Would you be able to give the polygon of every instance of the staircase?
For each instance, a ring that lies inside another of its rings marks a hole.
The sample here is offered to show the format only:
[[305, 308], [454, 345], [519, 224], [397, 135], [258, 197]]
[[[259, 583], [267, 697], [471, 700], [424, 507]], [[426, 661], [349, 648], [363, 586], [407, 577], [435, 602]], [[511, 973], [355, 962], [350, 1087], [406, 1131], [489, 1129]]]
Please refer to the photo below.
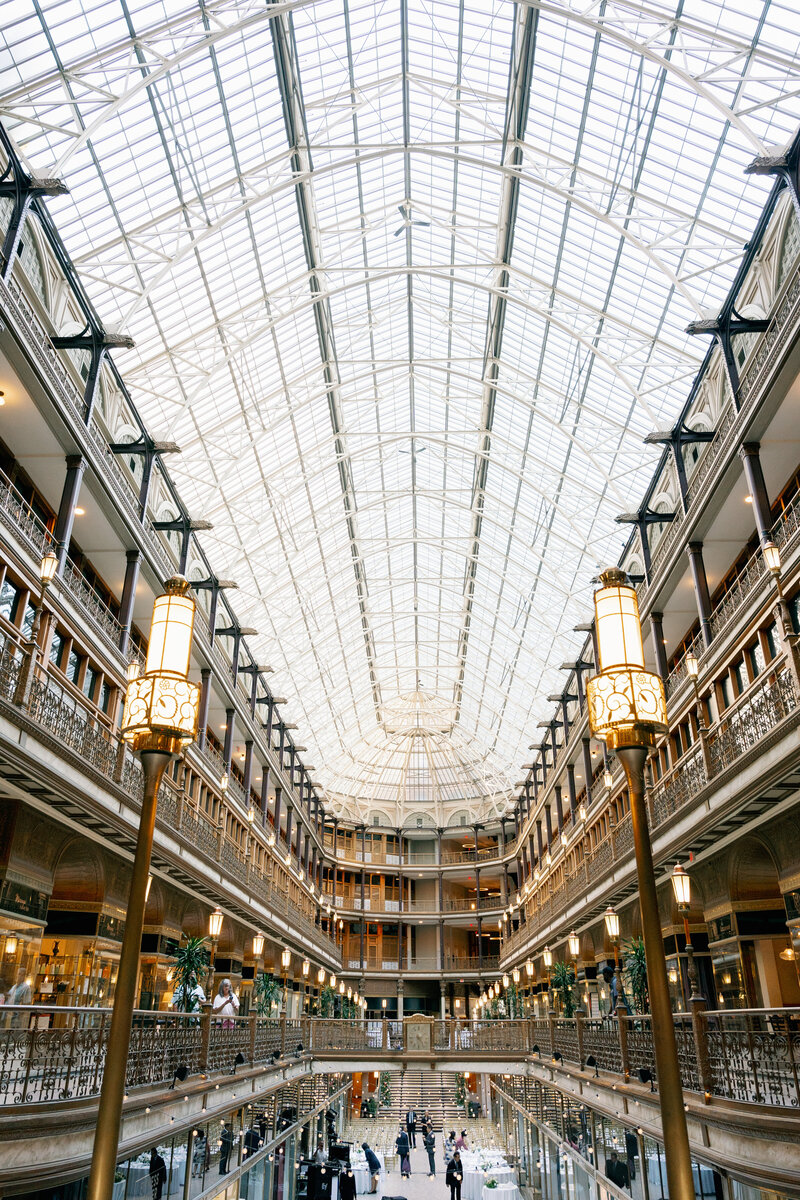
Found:
[[439, 1133], [444, 1127], [460, 1129], [465, 1126], [466, 1116], [464, 1108], [456, 1104], [456, 1074], [429, 1070], [417, 1072], [410, 1071], [389, 1073], [391, 1092], [391, 1104], [379, 1110], [379, 1119], [393, 1121], [398, 1124], [405, 1119], [405, 1113], [413, 1107], [420, 1116], [426, 1110], [430, 1113], [434, 1130]]

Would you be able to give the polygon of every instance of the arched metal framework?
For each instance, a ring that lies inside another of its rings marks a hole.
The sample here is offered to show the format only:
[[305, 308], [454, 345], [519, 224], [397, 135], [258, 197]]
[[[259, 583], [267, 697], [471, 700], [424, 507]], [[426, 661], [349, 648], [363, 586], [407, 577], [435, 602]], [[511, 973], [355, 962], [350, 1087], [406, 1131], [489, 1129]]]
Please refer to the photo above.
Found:
[[619, 511], [637, 507], [653, 460], [643, 435], [671, 425], [698, 365], [698, 347], [682, 334], [688, 321], [717, 310], [761, 206], [766, 185], [741, 173], [752, 155], [792, 136], [800, 78], [796, 14], [790, 1], [761, 0], [747, 13], [729, 3], [659, 6], [627, 0], [206, 0], [151, 26], [141, 20], [153, 8], [128, 0], [63, 0], [56, 5], [23, 0], [20, 18], [2, 31], [9, 65], [0, 112], [32, 170], [63, 175], [72, 192], [52, 205], [55, 219], [105, 322], [125, 326], [137, 348], [116, 356], [152, 435], [176, 440], [184, 452], [170, 466], [187, 508], [214, 520], [203, 544], [220, 575], [238, 580], [237, 614], [262, 631], [263, 647], [331, 798], [347, 807], [346, 788], [384, 809], [392, 805], [344, 769], [356, 746], [380, 743], [391, 697], [427, 692], [452, 707], [457, 736], [491, 760], [490, 807], [502, 808], [538, 719], [547, 717], [560, 662], [575, 655], [573, 626], [586, 618], [591, 575], [620, 551]]

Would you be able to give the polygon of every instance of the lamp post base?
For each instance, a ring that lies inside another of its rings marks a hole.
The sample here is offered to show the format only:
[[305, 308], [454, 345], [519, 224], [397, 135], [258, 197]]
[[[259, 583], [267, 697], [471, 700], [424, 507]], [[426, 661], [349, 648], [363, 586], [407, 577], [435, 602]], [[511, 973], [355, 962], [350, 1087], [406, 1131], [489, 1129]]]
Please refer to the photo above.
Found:
[[142, 751], [141, 758], [144, 777], [143, 798], [110, 1030], [108, 1039], [87, 1194], [87, 1200], [112, 1200], [121, 1115], [125, 1088], [132, 1019], [135, 1003], [149, 870], [159, 787], [166, 767], [174, 755], [169, 750]]
[[616, 754], [623, 766], [628, 784], [637, 872], [642, 927], [647, 967], [648, 985], [652, 1018], [651, 1022], [665, 1150], [669, 1200], [696, 1200], [693, 1175], [669, 988], [644, 793], [644, 767], [648, 752], [647, 746], [616, 746]]

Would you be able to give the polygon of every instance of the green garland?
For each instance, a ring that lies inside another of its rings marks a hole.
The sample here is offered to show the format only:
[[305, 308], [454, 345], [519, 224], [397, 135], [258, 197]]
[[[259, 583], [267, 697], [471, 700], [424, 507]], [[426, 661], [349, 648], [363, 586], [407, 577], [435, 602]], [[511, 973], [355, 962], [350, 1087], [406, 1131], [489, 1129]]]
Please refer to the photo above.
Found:
[[456, 1104], [462, 1108], [466, 1106], [466, 1100], [467, 1092], [465, 1075], [461, 1072], [456, 1073], [456, 1083], [455, 1096]]
[[379, 1080], [379, 1104], [381, 1108], [390, 1107], [392, 1099], [389, 1073], [384, 1071], [380, 1073]]

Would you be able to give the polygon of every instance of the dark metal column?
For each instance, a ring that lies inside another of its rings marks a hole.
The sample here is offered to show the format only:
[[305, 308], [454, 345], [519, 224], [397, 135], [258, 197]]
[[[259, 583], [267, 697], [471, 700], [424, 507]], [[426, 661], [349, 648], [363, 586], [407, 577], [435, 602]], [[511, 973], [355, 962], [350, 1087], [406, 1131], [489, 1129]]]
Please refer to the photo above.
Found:
[[566, 768], [567, 774], [568, 790], [571, 818], [573, 826], [577, 823], [577, 800], [575, 780], [575, 769], [574, 764], [569, 763]]
[[229, 774], [231, 769], [232, 749], [235, 726], [235, 709], [226, 709], [226, 724], [223, 751], [223, 760], [225, 772]]
[[251, 793], [253, 762], [253, 748], [254, 744], [252, 740], [246, 740], [244, 744], [245, 746], [245, 758], [243, 775], [244, 779], [243, 788], [245, 796], [245, 802], [249, 807], [251, 803]]
[[687, 545], [687, 550], [693, 581], [696, 601], [704, 644], [707, 649], [712, 643], [712, 635], [710, 623], [711, 605], [707, 579], [703, 557], [703, 542], [692, 542]]
[[209, 702], [210, 698], [210, 684], [211, 672], [210, 668], [201, 668], [201, 683], [198, 714], [198, 734], [197, 741], [198, 749], [203, 750], [206, 744]]
[[267, 824], [268, 805], [268, 795], [270, 783], [270, 770], [268, 764], [264, 764], [262, 770], [261, 801], [262, 822], [263, 826]]
[[760, 443], [745, 443], [739, 451], [742, 461], [750, 495], [752, 499], [752, 505], [756, 526], [761, 544], [771, 540], [772, 519], [769, 500], [760, 459]]
[[280, 824], [282, 804], [282, 787], [276, 782], [275, 787], [274, 814], [274, 827], [277, 839], [280, 835]]
[[53, 534], [56, 555], [58, 560], [58, 574], [62, 573], [68, 551], [72, 533], [76, 506], [83, 476], [87, 463], [81, 454], [66, 456], [67, 468]]
[[582, 740], [582, 750], [584, 774], [585, 778], [586, 800], [587, 811], [592, 801], [592, 785], [593, 769], [591, 755], [591, 739], [585, 736]]
[[663, 615], [659, 612], [651, 612], [650, 619], [651, 638], [657, 673], [661, 676], [662, 680], [666, 680], [668, 672], [663, 633]]
[[140, 550], [127, 550], [126, 555], [126, 568], [120, 605], [119, 621], [121, 628], [119, 643], [120, 652], [125, 656], [129, 643], [136, 589], [138, 581], [142, 557]]

